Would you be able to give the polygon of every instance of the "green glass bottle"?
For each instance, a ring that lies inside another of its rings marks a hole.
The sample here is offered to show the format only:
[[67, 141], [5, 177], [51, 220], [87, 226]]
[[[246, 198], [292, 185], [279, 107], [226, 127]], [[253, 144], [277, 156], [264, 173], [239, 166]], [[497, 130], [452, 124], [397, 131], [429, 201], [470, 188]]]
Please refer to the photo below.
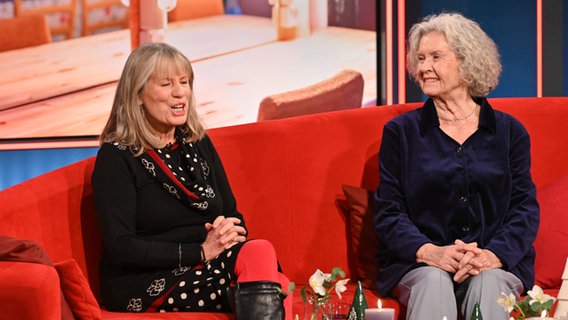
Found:
[[364, 292], [364, 290], [360, 281], [358, 281], [350, 312], [348, 319], [359, 320], [365, 320], [365, 311], [368, 307], [367, 301]]
[[470, 320], [483, 320], [483, 319], [479, 305], [479, 303], [476, 303], [473, 310]]

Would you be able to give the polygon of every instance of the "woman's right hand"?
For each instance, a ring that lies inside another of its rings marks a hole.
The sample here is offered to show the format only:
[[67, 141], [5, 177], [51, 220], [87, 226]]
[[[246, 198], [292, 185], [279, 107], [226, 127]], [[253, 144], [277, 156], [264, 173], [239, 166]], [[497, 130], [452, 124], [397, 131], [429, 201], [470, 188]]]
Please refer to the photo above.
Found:
[[203, 250], [205, 255], [205, 259], [208, 261], [214, 258], [222, 252], [235, 244], [246, 240], [246, 229], [238, 224], [242, 223], [240, 219], [233, 217], [228, 217], [220, 216], [215, 219], [213, 223], [206, 223], [205, 226], [207, 233], [206, 239], [203, 243]]

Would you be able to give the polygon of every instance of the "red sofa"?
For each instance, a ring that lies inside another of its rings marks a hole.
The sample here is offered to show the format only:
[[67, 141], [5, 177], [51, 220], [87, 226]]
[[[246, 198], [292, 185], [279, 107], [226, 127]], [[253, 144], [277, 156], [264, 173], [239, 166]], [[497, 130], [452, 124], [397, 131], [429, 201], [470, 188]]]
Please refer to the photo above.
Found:
[[[342, 267], [352, 280], [361, 280], [367, 287], [372, 286], [373, 271], [372, 250], [376, 241], [366, 220], [368, 193], [378, 184], [377, 157], [383, 124], [394, 116], [419, 106], [414, 104], [366, 108], [334, 112], [213, 129], [209, 133], [224, 163], [240, 209], [244, 214], [252, 237], [269, 239], [275, 245], [283, 270], [298, 285], [294, 295], [294, 313], [303, 314], [299, 290], [317, 268], [329, 273], [334, 266]], [[63, 295], [77, 314], [86, 319], [233, 319], [229, 314], [132, 314], [108, 312], [98, 307], [98, 264], [102, 248], [94, 210], [90, 178], [95, 158], [90, 158], [21, 183], [0, 192], [0, 235], [35, 240], [45, 249], [55, 266], [18, 262], [0, 262], [0, 309], [5, 319], [59, 319], [61, 311], [58, 303], [62, 298], [57, 283], [63, 288]], [[533, 173], [542, 209], [541, 225], [535, 244], [537, 252], [536, 269], [537, 283], [553, 296], [558, 293], [568, 251], [568, 148], [564, 142], [568, 134], [568, 97], [556, 98], [498, 98], [490, 99], [495, 108], [510, 113], [522, 121], [532, 136]], [[396, 308], [400, 320], [404, 312], [393, 299], [381, 298], [384, 306]], [[374, 306], [378, 298], [376, 291], [367, 289], [365, 293], [369, 306]], [[350, 304], [355, 286], [351, 284], [342, 300]]]

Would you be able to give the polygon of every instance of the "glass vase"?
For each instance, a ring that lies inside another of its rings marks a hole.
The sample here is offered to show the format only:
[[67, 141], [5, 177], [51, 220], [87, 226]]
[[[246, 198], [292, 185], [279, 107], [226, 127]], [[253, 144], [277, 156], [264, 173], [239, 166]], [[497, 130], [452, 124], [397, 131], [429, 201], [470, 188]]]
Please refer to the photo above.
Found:
[[330, 299], [310, 299], [309, 301], [304, 303], [304, 315], [303, 320], [332, 320], [332, 313], [333, 309]]

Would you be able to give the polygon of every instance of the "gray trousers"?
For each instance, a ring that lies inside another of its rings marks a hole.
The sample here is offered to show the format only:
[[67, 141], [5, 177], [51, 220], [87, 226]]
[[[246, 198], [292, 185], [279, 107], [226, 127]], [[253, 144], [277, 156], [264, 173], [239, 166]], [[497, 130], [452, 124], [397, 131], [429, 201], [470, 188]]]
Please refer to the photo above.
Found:
[[407, 307], [406, 320], [441, 320], [445, 315], [448, 320], [457, 320], [460, 313], [465, 319], [470, 319], [475, 304], [479, 303], [483, 318], [491, 320], [509, 320], [509, 314], [497, 302], [502, 292], [507, 294], [512, 293], [518, 298], [524, 291], [521, 281], [512, 273], [499, 269], [486, 270], [477, 276], [471, 276], [461, 284], [455, 283], [452, 279], [453, 275], [441, 269], [434, 267], [426, 266], [412, 270], [404, 276], [395, 289], [394, 293], [400, 303]]

